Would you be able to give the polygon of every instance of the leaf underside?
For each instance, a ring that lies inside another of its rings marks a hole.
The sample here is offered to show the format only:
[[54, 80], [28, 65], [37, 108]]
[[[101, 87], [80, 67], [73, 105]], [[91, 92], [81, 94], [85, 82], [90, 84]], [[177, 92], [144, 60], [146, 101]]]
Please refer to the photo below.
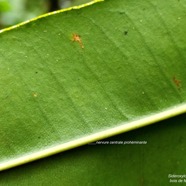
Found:
[[[6, 32], [0, 33], [0, 74], [0, 87], [1, 91], [0, 98], [1, 102], [0, 109], [0, 149], [0, 169], [8, 168], [14, 165], [10, 163], [9, 167], [5, 166], [9, 161], [19, 159], [27, 155], [31, 156], [40, 151], [52, 148], [59, 145], [85, 137], [112, 129], [118, 126], [124, 126], [129, 123], [170, 110], [169, 114], [165, 118], [175, 114], [170, 112], [172, 108], [181, 107], [180, 113], [186, 112], [186, 75], [185, 71], [186, 65], [186, 35], [185, 31], [186, 27], [185, 21], [186, 15], [185, 9], [186, 5], [184, 1], [176, 2], [172, 0], [165, 2], [158, 0], [140, 1], [112, 0], [108, 0], [85, 8], [68, 11], [42, 18]], [[155, 122], [149, 119], [149, 123]], [[44, 157], [48, 153], [41, 155]], [[20, 161], [16, 164], [24, 163]], [[99, 139], [104, 137], [100, 135]], [[74, 147], [78, 145], [73, 143]]]

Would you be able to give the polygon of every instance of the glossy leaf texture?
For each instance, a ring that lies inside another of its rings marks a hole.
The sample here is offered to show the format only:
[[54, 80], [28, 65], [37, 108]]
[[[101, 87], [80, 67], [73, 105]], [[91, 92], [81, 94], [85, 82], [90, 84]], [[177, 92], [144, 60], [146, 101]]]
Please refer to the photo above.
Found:
[[185, 31], [186, 27], [185, 21], [186, 15], [185, 9], [186, 3], [182, 1], [167, 1], [153, 0], [145, 1], [107, 0], [84, 8], [58, 13], [33, 21], [0, 34], [0, 87], [1, 91], [0, 98], [1, 102], [0, 111], [1, 116], [0, 121], [0, 168], [4, 169], [44, 157], [100, 139], [117, 134], [173, 116], [186, 111], [186, 59], [186, 35]]

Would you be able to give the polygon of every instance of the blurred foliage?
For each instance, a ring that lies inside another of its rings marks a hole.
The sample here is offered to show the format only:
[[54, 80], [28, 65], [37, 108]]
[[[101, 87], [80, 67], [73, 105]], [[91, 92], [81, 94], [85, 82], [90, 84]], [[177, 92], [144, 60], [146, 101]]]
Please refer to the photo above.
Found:
[[17, 24], [24, 21], [28, 20], [42, 14], [52, 11], [77, 5], [85, 3], [90, 1], [92, 0], [31, 0], [33, 1], [27, 0], [0, 0], [0, 29], [13, 25]]
[[0, 0], [0, 13], [3, 12], [9, 11], [10, 9], [10, 5], [8, 1], [6, 0]]

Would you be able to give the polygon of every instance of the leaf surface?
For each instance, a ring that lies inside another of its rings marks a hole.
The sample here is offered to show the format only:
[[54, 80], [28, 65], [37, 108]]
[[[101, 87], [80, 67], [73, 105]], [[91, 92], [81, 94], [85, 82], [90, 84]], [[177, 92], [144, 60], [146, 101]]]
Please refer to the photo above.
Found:
[[[0, 174], [0, 185], [5, 186], [13, 186], [19, 184], [20, 186], [31, 185], [46, 185], [65, 186], [78, 185], [76, 186], [96, 185], [100, 186], [105, 185], [111, 186], [120, 185], [138, 186], [145, 185], [152, 185], [154, 186], [175, 184], [171, 180], [180, 180], [172, 175], [184, 175], [186, 161], [185, 157], [186, 151], [185, 145], [186, 141], [185, 133], [186, 127], [186, 115], [184, 114], [158, 123], [147, 127], [142, 128], [102, 140], [109, 142], [115, 141], [120, 142], [133, 141], [147, 141], [145, 145], [129, 144], [121, 145], [117, 144], [103, 145], [88, 145], [67, 151], [51, 157], [5, 171]], [[182, 178], [183, 182], [184, 184], [184, 178]]]
[[186, 75], [185, 71], [186, 63], [186, 45], [185, 22], [186, 14], [185, 9], [186, 3], [182, 1], [173, 1], [165, 2], [158, 0], [140, 1], [112, 0], [108, 0], [85, 8], [58, 13], [33, 21], [0, 34], [0, 74], [1, 101], [0, 112], [0, 140], [1, 150], [0, 154], [1, 170], [34, 160], [107, 137], [117, 134], [186, 112]]

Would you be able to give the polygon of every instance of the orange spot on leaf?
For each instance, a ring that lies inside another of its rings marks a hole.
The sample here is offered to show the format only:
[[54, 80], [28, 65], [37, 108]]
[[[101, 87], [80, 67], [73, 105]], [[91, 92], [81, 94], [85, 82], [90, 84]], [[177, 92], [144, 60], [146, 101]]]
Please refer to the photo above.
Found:
[[74, 34], [73, 33], [72, 38], [73, 43], [74, 41], [79, 43], [80, 47], [83, 48], [84, 48], [84, 46], [81, 39], [80, 35], [76, 34]]
[[177, 79], [176, 76], [173, 76], [173, 81], [175, 85], [179, 88], [181, 88], [181, 80]]

